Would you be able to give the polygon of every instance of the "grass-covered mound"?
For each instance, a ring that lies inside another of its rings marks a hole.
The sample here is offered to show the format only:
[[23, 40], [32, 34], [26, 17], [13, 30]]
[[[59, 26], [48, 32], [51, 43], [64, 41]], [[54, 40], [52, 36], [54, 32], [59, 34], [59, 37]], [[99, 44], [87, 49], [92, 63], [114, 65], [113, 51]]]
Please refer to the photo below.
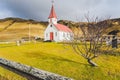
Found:
[[[22, 44], [21, 46], [17, 46], [14, 44], [1, 44], [0, 47], [0, 56], [1, 58], [5, 58], [9, 60], [11, 60], [25, 64], [45, 70], [55, 73], [72, 78], [73, 78], [76, 80], [119, 80], [120, 78], [120, 56], [104, 55], [99, 56], [99, 57], [94, 60], [99, 66], [100, 67], [91, 67], [84, 58], [78, 55], [74, 52], [70, 46], [66, 46], [62, 44], [56, 43], [32, 43], [28, 44], [28, 43], [26, 44]], [[0, 70], [0, 75], [1, 75], [5, 77], [4, 73], [9, 73], [8, 71], [1, 69]], [[7, 74], [11, 77], [15, 77], [14, 74]], [[18, 80], [18, 78], [16, 79]]]

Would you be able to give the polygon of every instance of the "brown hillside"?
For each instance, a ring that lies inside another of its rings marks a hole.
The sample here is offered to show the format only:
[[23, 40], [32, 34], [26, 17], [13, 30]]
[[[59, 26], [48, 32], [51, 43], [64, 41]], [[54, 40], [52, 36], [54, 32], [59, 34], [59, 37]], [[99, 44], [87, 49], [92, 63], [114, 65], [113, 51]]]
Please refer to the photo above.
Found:
[[[42, 22], [36, 21], [29, 19], [31, 20], [27, 20], [19, 18], [6, 18], [4, 19], [0, 19], [0, 41], [15, 41], [29, 36], [29, 25], [30, 27], [30, 34], [31, 32], [30, 36], [32, 37], [36, 37], [37, 36], [41, 38], [45, 37], [44, 36], [44, 31], [48, 24], [47, 22]], [[85, 22], [76, 22], [65, 20], [61, 20], [57, 22], [60, 23], [70, 27], [73, 31], [74, 32], [77, 34], [77, 29], [79, 26], [79, 25], [83, 24], [81, 25], [85, 26], [88, 24]], [[112, 19], [109, 21], [111, 21], [110, 25], [107, 30], [107, 31], [106, 35], [107, 34], [113, 31], [118, 30], [120, 31], [120, 18], [116, 19]], [[117, 35], [120, 36], [120, 32], [119, 31]], [[99, 23], [103, 24], [101, 23], [105, 21], [103, 21]], [[79, 33], [81, 33], [80, 31]]]
[[[109, 25], [107, 29], [105, 34], [109, 34], [111, 32], [115, 31], [119, 31], [117, 34], [119, 37], [120, 35], [120, 18], [115, 18], [117, 19], [110, 19], [109, 21]], [[85, 27], [86, 25], [87, 27], [87, 22], [76, 22], [65, 20], [60, 20], [59, 23], [63, 24], [70, 27], [74, 32], [76, 35], [78, 33], [77, 29], [78, 30], [77, 28], [80, 26], [80, 25]], [[102, 24], [107, 20], [103, 21], [102, 21], [97, 24]], [[81, 32], [79, 29], [79, 33], [80, 35], [81, 33]]]
[[43, 38], [43, 34], [47, 24], [46, 22], [39, 22], [32, 20], [26, 20], [18, 18], [8, 18], [4, 19], [1, 19], [0, 22], [0, 35], [1, 33], [0, 37], [0, 41], [15, 41], [20, 39], [24, 37], [28, 37], [29, 35], [29, 25], [30, 27], [30, 36], [33, 37], [37, 36], [41, 38]]

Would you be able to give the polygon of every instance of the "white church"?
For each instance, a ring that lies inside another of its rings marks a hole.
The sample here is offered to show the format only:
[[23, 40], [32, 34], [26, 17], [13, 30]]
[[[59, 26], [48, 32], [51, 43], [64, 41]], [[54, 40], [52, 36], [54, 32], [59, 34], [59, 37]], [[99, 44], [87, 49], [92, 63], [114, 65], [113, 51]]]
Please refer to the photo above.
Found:
[[52, 5], [51, 11], [49, 16], [48, 19], [49, 24], [48, 25], [46, 29], [45, 28], [44, 37], [44, 41], [48, 41], [48, 40], [56, 42], [69, 41], [73, 39], [73, 34], [72, 30], [68, 27], [64, 25], [60, 24], [57, 23], [57, 17], [54, 9], [54, 5]]

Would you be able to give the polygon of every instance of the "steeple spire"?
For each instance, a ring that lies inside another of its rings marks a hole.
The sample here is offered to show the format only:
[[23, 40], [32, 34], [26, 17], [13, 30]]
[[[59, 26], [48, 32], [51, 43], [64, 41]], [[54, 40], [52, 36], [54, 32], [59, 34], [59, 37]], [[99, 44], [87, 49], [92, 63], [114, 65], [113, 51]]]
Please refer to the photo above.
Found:
[[54, 8], [54, 4], [53, 6], [54, 0], [52, 0], [52, 6], [50, 14], [48, 18], [50, 19], [51, 18], [57, 18]]

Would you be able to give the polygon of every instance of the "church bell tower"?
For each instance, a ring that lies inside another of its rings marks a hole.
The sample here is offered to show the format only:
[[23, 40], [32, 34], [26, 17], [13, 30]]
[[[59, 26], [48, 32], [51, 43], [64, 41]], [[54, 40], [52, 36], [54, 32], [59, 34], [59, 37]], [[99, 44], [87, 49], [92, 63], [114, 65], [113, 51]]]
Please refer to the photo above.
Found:
[[54, 1], [52, 1], [52, 5], [50, 14], [48, 18], [49, 25], [50, 24], [57, 24], [57, 18], [54, 8], [54, 3], [53, 5]]

